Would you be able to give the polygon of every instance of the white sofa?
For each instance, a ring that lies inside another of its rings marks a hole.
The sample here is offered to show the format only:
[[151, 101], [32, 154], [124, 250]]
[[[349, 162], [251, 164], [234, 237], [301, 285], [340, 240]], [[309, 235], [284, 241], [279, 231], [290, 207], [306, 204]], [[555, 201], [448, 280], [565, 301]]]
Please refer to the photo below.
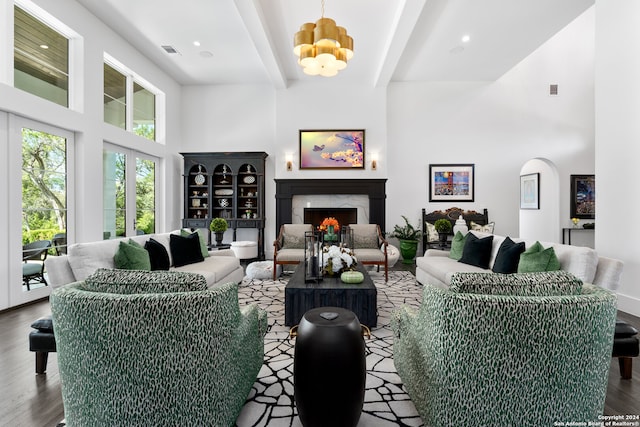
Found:
[[[618, 288], [623, 267], [623, 262], [615, 259], [599, 256], [595, 250], [587, 247], [573, 246], [556, 243], [540, 242], [544, 248], [553, 247], [560, 264], [561, 270], [568, 271], [584, 282], [594, 284], [613, 291]], [[494, 235], [489, 269], [485, 269], [459, 262], [449, 257], [449, 251], [433, 249], [428, 249], [422, 257], [418, 257], [416, 261], [416, 277], [418, 282], [422, 284], [431, 284], [443, 288], [447, 288], [450, 282], [451, 275], [456, 272], [490, 272], [501, 244], [506, 236]], [[526, 249], [536, 242], [534, 241], [512, 238], [514, 242], [525, 242]], [[470, 231], [480, 238], [488, 236], [489, 234]]]
[[[54, 288], [60, 286], [85, 279], [99, 268], [115, 268], [114, 256], [122, 239], [113, 239], [93, 242], [72, 244], [68, 248], [67, 255], [48, 257], [45, 263], [45, 267], [50, 285]], [[205, 278], [209, 287], [231, 282], [239, 283], [244, 278], [244, 272], [239, 259], [235, 257], [234, 252], [230, 250], [209, 251], [210, 257], [204, 257], [204, 261], [177, 267], [171, 267], [171, 270], [202, 274]], [[166, 247], [171, 265], [173, 265], [169, 243], [171, 234], [180, 234], [179, 230], [174, 232], [135, 236], [131, 238], [142, 245], [151, 237]]]

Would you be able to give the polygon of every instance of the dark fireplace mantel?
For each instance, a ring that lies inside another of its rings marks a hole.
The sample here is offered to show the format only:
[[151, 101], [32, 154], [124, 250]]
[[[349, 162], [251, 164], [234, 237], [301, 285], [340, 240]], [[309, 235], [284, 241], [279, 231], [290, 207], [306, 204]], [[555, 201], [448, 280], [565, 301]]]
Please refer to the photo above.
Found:
[[369, 195], [369, 219], [370, 223], [378, 224], [383, 232], [385, 231], [386, 209], [386, 179], [275, 179], [276, 187], [276, 236], [282, 224], [292, 223], [292, 200], [294, 195], [333, 195], [337, 194], [348, 195]]

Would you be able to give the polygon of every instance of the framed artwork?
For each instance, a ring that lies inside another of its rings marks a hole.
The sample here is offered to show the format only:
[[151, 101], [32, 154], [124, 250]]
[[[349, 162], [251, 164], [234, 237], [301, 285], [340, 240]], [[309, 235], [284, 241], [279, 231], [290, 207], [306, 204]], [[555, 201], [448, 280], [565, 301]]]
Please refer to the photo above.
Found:
[[539, 183], [540, 175], [539, 173], [533, 173], [520, 176], [520, 209], [540, 209], [540, 187]]
[[431, 164], [429, 167], [429, 202], [474, 202], [474, 164]]
[[299, 150], [300, 156], [299, 169], [364, 169], [365, 135], [365, 130], [299, 130]]
[[595, 219], [595, 175], [571, 175], [570, 179], [571, 187], [571, 199], [570, 214], [571, 218], [591, 219]]

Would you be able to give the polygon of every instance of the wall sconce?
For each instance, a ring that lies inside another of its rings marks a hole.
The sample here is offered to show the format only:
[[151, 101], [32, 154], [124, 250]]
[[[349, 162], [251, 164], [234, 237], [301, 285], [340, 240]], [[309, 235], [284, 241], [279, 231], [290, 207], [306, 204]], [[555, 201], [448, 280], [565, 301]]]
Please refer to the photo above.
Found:
[[377, 152], [373, 152], [372, 154], [371, 152], [371, 170], [377, 170], [378, 153]]
[[292, 172], [293, 155], [289, 153], [287, 153], [285, 157], [286, 161], [286, 170], [290, 172], [291, 170]]

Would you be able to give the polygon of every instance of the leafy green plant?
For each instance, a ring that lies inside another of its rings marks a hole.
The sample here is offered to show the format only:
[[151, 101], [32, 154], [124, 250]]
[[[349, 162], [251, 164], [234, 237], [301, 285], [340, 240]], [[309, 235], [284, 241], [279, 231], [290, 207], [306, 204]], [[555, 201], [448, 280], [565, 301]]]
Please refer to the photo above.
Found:
[[227, 230], [228, 229], [228, 225], [227, 221], [223, 218], [213, 218], [211, 222], [209, 228], [212, 232], [223, 232]]
[[435, 221], [434, 226], [437, 232], [446, 234], [450, 232], [451, 232], [452, 228], [451, 222], [447, 219], [442, 218]]
[[415, 227], [411, 225], [406, 217], [402, 215], [405, 223], [403, 226], [395, 225], [391, 237], [397, 238], [401, 240], [418, 240], [421, 234], [419, 227]]

